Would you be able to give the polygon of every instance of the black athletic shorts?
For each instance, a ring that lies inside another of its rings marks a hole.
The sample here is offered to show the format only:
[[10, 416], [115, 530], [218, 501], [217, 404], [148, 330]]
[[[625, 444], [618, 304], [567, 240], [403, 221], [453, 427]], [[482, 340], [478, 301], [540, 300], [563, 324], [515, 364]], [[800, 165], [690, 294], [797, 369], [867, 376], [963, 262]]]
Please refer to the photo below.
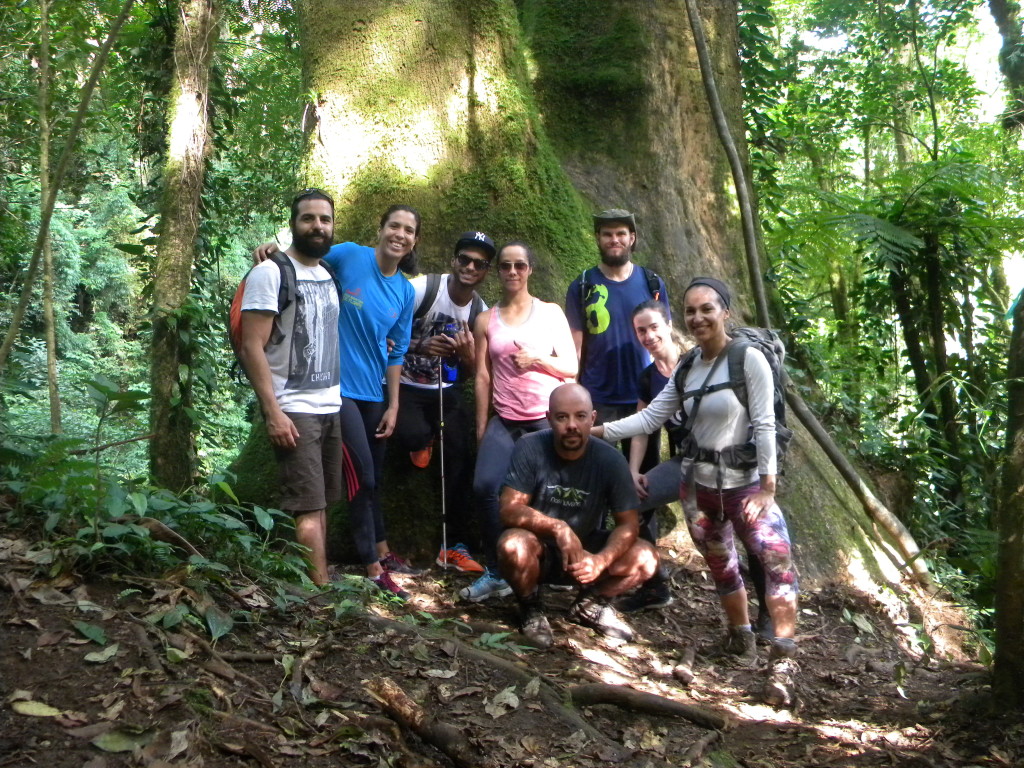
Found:
[[[576, 585], [577, 583], [574, 578], [564, 571], [562, 567], [562, 558], [561, 551], [553, 539], [541, 539], [543, 548], [541, 562], [539, 582], [543, 584], [570, 585]], [[580, 539], [584, 549], [593, 554], [604, 548], [610, 535], [610, 531], [598, 530]]]

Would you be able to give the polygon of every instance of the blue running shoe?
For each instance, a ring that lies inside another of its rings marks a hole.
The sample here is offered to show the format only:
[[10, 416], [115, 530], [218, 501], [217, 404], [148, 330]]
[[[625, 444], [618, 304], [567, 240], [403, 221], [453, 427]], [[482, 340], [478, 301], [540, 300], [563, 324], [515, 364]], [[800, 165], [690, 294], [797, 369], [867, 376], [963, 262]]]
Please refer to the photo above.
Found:
[[460, 598], [474, 603], [481, 602], [493, 597], [504, 597], [512, 594], [512, 588], [505, 580], [500, 578], [495, 571], [487, 568], [482, 575], [469, 586], [458, 591]]

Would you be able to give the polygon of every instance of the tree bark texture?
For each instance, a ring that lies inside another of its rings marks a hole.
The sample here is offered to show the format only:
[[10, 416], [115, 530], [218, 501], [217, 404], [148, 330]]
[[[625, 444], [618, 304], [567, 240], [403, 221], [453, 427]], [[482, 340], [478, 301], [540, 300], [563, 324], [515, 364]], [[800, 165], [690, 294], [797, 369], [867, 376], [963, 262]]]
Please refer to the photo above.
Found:
[[[51, 242], [48, 233], [42, 244], [43, 276], [43, 310], [47, 359], [47, 374], [51, 432], [55, 434], [61, 434], [61, 405], [58, 382], [57, 354], [53, 296], [54, 268]], [[40, 200], [45, 201], [49, 196], [50, 176], [51, 131], [49, 118], [50, 102], [49, 91], [51, 76], [49, 44], [49, 0], [40, 0], [39, 108], [40, 156]]]
[[1024, 709], [1024, 301], [1018, 301], [1014, 312], [1012, 333], [1009, 352], [1008, 391], [1007, 454], [1003, 469], [1002, 491], [997, 519], [998, 544], [995, 613], [996, 643], [993, 689], [996, 699], [1003, 707]]
[[[638, 254], [666, 279], [675, 309], [681, 309], [682, 288], [697, 274], [715, 275], [734, 284], [742, 295], [751, 296], [744, 268], [741, 230], [728, 161], [717, 134], [705, 93], [684, 0], [637, 3], [620, 0], [604, 3], [599, 14], [588, 3], [524, 0], [523, 28], [536, 65], [535, 85], [548, 128], [568, 174], [595, 209], [622, 207], [637, 212]], [[701, 15], [712, 58], [712, 67], [732, 134], [745, 164], [747, 156], [742, 117], [735, 2], [702, 3]], [[598, 256], [591, 245], [590, 264]]]
[[217, 34], [216, 0], [189, 0], [180, 5], [174, 52], [174, 78], [172, 84], [160, 235], [153, 281], [153, 337], [151, 351], [151, 418], [150, 468], [154, 482], [179, 492], [192, 483], [194, 459], [193, 425], [187, 411], [190, 400], [190, 363], [189, 322], [181, 311], [188, 299], [200, 217], [199, 206], [204, 177], [204, 166], [210, 143], [208, 100], [211, 57]]
[[1003, 124], [1006, 129], [1024, 127], [1024, 33], [1022, 29], [1020, 4], [1011, 0], [989, 0], [988, 4], [1003, 41], [998, 57], [1000, 68], [1006, 82], [1008, 98], [1006, 110], [1003, 115]]

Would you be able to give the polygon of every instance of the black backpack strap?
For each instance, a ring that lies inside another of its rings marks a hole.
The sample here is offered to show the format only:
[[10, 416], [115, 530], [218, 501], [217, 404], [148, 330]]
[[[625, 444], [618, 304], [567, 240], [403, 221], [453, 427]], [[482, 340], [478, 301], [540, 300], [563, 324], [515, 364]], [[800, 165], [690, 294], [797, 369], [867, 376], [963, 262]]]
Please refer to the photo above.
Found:
[[677, 365], [673, 375], [676, 388], [680, 398], [680, 404], [682, 403], [685, 385], [685, 381], [696, 357], [698, 348], [693, 346], [685, 355]]
[[484, 310], [484, 304], [482, 298], [474, 291], [468, 321], [468, 328], [471, 333], [474, 328], [477, 316]]
[[661, 279], [658, 274], [644, 266], [639, 266], [645, 277], [648, 289], [654, 300], [664, 302], [661, 296]]
[[297, 287], [297, 278], [294, 265], [285, 253], [281, 251], [277, 251], [267, 257], [277, 265], [280, 271], [281, 277], [278, 295], [278, 315], [282, 314], [287, 307], [295, 300], [298, 294]]
[[331, 278], [339, 295], [339, 300], [341, 300], [342, 294], [342, 287], [335, 271], [325, 260], [321, 259], [319, 265], [327, 271]]
[[729, 345], [728, 353], [729, 375], [729, 385], [735, 393], [737, 398], [743, 407], [749, 411], [746, 381], [744, 368], [745, 362], [746, 350], [751, 346], [751, 342], [735, 338]]
[[584, 269], [579, 276], [580, 288], [580, 305], [581, 321], [584, 332], [586, 329], [586, 311], [585, 304], [590, 285], [591, 285], [587, 278], [588, 269]]
[[437, 296], [440, 286], [442, 275], [435, 273], [429, 273], [427, 277], [424, 296], [422, 300], [414, 311], [413, 320], [423, 317], [432, 305]]
[[[713, 363], [700, 388], [688, 394], [693, 399], [693, 403], [684, 423], [684, 429], [688, 435], [692, 430], [692, 426], [696, 418], [703, 397], [712, 392], [717, 391], [729, 386], [729, 382], [725, 382], [715, 385], [709, 384], [710, 380], [715, 374], [726, 356], [720, 353]], [[680, 398], [681, 405], [683, 398], [684, 396]]]

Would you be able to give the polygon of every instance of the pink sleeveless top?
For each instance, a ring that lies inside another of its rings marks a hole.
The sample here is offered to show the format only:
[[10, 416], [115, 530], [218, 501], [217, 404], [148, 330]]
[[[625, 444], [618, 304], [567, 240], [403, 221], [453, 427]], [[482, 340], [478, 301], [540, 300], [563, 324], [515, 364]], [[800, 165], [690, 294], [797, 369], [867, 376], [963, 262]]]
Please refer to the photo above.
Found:
[[552, 338], [559, 333], [571, 334], [563, 312], [557, 305], [546, 303], [534, 298], [531, 310], [525, 322], [517, 326], [505, 325], [500, 316], [500, 308], [496, 305], [492, 309], [487, 329], [488, 348], [492, 377], [491, 385], [493, 410], [502, 418], [518, 421], [529, 421], [545, 418], [551, 391], [565, 381], [537, 367], [521, 371], [516, 367], [513, 356], [518, 350], [515, 341], [534, 348], [545, 354], [553, 354]]

